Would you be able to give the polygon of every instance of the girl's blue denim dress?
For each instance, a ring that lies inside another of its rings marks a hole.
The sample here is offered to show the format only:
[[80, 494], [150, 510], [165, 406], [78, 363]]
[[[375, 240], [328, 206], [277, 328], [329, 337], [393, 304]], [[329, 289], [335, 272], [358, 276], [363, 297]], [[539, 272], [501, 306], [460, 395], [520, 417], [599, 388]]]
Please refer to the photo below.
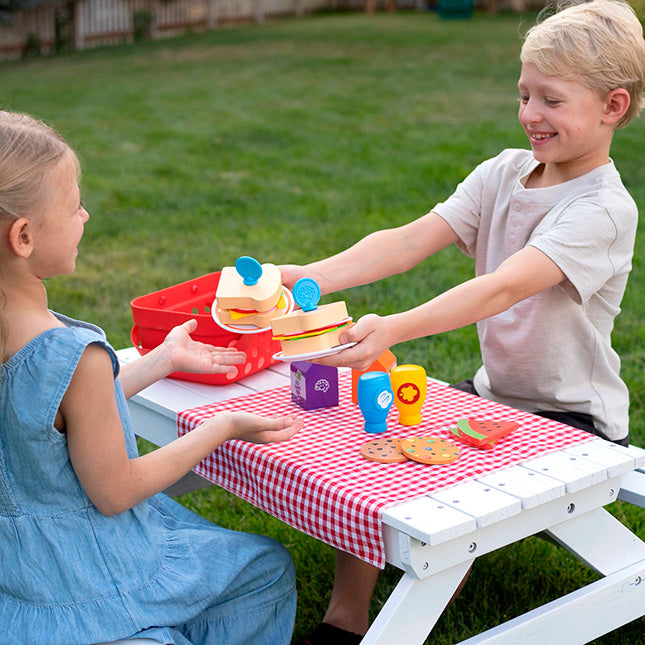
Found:
[[59, 316], [65, 327], [51, 329], [38, 336], [2, 365], [0, 392], [0, 644], [59, 645], [88, 644], [128, 637], [135, 634], [178, 645], [207, 643], [286, 645], [290, 640], [295, 612], [295, 579], [292, 561], [284, 548], [269, 538], [225, 530], [199, 517], [162, 494], [116, 516], [102, 516], [82, 489], [71, 464], [65, 434], [57, 431], [53, 424], [59, 405], [85, 348], [91, 343], [101, 344], [111, 357], [115, 379], [115, 394], [123, 425], [128, 455], [137, 456], [136, 443], [118, 375], [118, 362], [102, 331], [94, 326]]

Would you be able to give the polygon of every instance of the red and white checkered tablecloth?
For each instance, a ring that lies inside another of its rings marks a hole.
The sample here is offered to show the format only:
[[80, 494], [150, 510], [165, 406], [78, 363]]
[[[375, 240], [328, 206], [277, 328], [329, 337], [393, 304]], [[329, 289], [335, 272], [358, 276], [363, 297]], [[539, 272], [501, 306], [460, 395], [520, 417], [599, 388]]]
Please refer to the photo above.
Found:
[[[289, 441], [270, 445], [257, 445], [237, 440], [226, 442], [195, 468], [197, 473], [295, 528], [381, 568], [386, 564], [381, 529], [381, 513], [384, 508], [571, 445], [594, 438], [588, 433], [429, 381], [422, 424], [412, 427], [399, 425], [397, 409], [393, 405], [388, 416], [388, 432], [377, 435], [365, 433], [359, 407], [351, 401], [351, 376], [349, 372], [339, 374], [339, 406], [306, 412], [291, 401], [290, 386], [285, 386], [183, 411], [178, 414], [178, 432], [181, 436], [220, 410], [242, 410], [267, 415], [297, 414], [305, 419], [305, 427]], [[459, 443], [461, 453], [458, 461], [445, 465], [426, 465], [410, 461], [398, 464], [383, 464], [367, 461], [360, 454], [360, 446], [376, 438], [431, 435], [454, 441], [448, 429], [464, 418], [518, 421], [521, 427], [503, 440], [492, 450], [480, 450]]]

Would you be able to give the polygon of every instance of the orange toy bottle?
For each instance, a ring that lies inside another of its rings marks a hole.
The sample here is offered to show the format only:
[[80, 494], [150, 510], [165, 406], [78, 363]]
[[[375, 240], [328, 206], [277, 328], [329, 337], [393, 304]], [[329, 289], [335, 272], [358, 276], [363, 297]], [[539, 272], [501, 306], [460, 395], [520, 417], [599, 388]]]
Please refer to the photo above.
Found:
[[389, 374], [396, 365], [396, 357], [388, 348], [367, 370], [360, 370], [352, 369], [352, 400], [354, 403], [358, 403], [357, 392], [357, 387], [358, 381], [361, 375], [367, 372], [374, 371], [380, 371]]

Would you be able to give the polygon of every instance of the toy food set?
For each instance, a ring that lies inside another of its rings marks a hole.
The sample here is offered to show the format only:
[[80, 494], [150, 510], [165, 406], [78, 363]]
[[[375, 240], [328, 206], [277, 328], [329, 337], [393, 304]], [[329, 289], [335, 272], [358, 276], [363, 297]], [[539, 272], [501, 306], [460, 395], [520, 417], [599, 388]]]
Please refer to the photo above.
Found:
[[302, 361], [297, 361], [290, 364], [291, 397], [293, 402], [305, 410], [310, 410], [336, 406], [339, 404], [338, 368]]
[[279, 341], [283, 351], [274, 357], [280, 360], [305, 360], [334, 353], [344, 348], [340, 343], [339, 337], [346, 328], [352, 324], [352, 318], [348, 316], [345, 301], [340, 301], [318, 306], [321, 293], [318, 285], [313, 279], [303, 278], [296, 282], [293, 288], [293, 297], [296, 303], [302, 310], [297, 310], [270, 321], [274, 338]]
[[389, 375], [379, 371], [363, 373], [359, 378], [357, 389], [358, 405], [365, 421], [364, 430], [369, 433], [379, 433], [387, 431], [387, 415], [393, 403], [394, 398]]
[[287, 314], [289, 302], [282, 284], [281, 273], [277, 266], [269, 263], [261, 264], [256, 260], [248, 256], [241, 256], [235, 263], [235, 267], [227, 266], [222, 269], [216, 293], [214, 306], [216, 307], [217, 321], [224, 325], [253, 325], [259, 328], [268, 328], [271, 319]]
[[352, 393], [351, 398], [354, 403], [358, 403], [357, 394], [357, 386], [360, 376], [364, 373], [370, 371], [381, 371], [390, 374], [392, 369], [397, 366], [397, 360], [394, 354], [388, 349], [369, 367], [365, 370], [360, 370], [352, 369]]
[[197, 320], [197, 330], [190, 335], [194, 340], [220, 347], [234, 347], [246, 353], [247, 358], [245, 363], [237, 366], [235, 372], [223, 374], [195, 374], [183, 372], [175, 372], [169, 377], [214, 385], [219, 385], [233, 382], [276, 363], [273, 354], [280, 349], [279, 343], [273, 340], [270, 329], [252, 334], [244, 334], [224, 329], [216, 323], [213, 317], [212, 306], [222, 273], [218, 271], [135, 298], [130, 302], [134, 323], [131, 333], [131, 341], [142, 356], [161, 343], [172, 328], [191, 319]]
[[[427, 394], [427, 376], [423, 366], [407, 364], [393, 367], [388, 373], [381, 371], [371, 371], [360, 374], [357, 385], [358, 404], [365, 420], [365, 432], [383, 432], [388, 429], [386, 419], [390, 407], [394, 403], [399, 413], [399, 423], [403, 425], [419, 425], [422, 421], [422, 408]], [[460, 450], [458, 446], [442, 438], [431, 436], [415, 436], [404, 438], [385, 438], [368, 442], [361, 447], [361, 454], [365, 459], [381, 463], [401, 463], [407, 460], [428, 464], [449, 464], [459, 458]], [[449, 428], [452, 435], [462, 443], [481, 449], [491, 450], [498, 441], [519, 427], [518, 422], [469, 419], [459, 419], [456, 427]]]
[[427, 392], [427, 378], [425, 369], [421, 366], [407, 364], [393, 368], [390, 373], [390, 378], [394, 395], [394, 402], [399, 413], [399, 423], [410, 426], [420, 424], [422, 420], [421, 412]]
[[502, 421], [467, 419], [462, 419], [457, 422], [457, 427], [451, 427], [450, 432], [461, 442], [474, 447], [482, 449], [492, 449], [498, 441], [519, 427], [519, 423], [512, 421]]

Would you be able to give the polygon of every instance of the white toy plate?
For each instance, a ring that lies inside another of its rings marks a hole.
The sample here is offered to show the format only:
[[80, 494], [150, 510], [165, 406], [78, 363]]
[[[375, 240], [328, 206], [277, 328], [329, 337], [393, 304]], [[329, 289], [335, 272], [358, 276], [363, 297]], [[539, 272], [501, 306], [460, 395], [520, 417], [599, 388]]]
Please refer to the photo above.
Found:
[[338, 353], [357, 344], [355, 341], [347, 344], [340, 345], [324, 350], [302, 354], [285, 356], [283, 352], [279, 352], [273, 355], [273, 359], [285, 362], [302, 361], [311, 360], [328, 356]]
[[[252, 334], [264, 332], [271, 329], [271, 326], [264, 327], [260, 327], [250, 324], [230, 324], [221, 322], [217, 312], [217, 299], [215, 299], [212, 304], [211, 309], [211, 315], [216, 324], [227, 331], [237, 334]], [[286, 307], [281, 315], [285, 315], [292, 312], [295, 304], [291, 293], [285, 286], [283, 289], [287, 306]]]

